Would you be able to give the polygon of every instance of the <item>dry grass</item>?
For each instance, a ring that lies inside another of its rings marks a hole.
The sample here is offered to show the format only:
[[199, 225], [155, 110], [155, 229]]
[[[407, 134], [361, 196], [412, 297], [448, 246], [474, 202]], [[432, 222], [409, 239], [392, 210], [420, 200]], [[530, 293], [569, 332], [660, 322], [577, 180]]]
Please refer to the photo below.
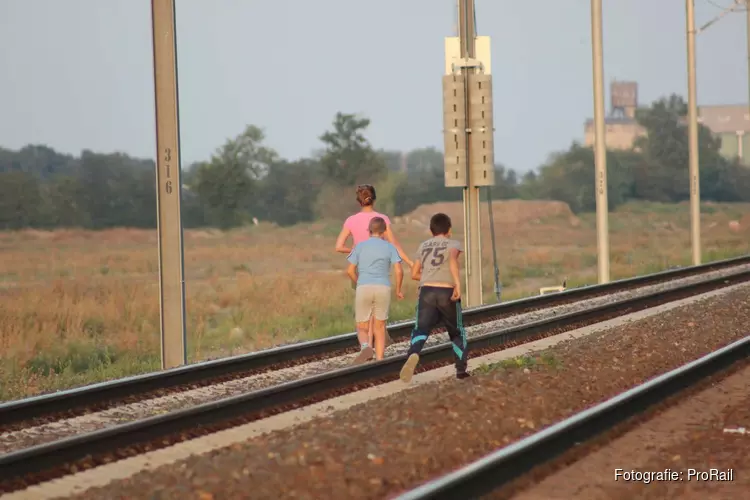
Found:
[[[159, 369], [158, 269], [155, 231], [116, 229], [99, 232], [64, 230], [51, 232], [27, 231], [0, 234], [0, 398], [9, 399]], [[191, 361], [213, 358], [352, 330], [352, 290], [343, 273], [345, 256], [331, 252], [340, 223], [332, 222], [282, 229], [265, 224], [226, 233], [218, 231], [186, 231], [185, 238], [189, 350]], [[494, 214], [498, 257], [504, 300], [537, 293], [539, 287], [558, 285], [566, 277], [570, 286], [596, 282], [596, 243], [594, 215], [574, 216], [562, 202], [497, 202]], [[610, 215], [612, 279], [648, 273], [690, 262], [689, 223], [687, 205], [631, 204]], [[750, 205], [706, 205], [702, 210], [704, 261], [749, 253]], [[394, 220], [394, 230], [407, 249], [413, 249], [427, 234], [426, 222], [435, 211], [447, 211], [458, 224], [456, 237], [461, 237], [461, 204], [439, 204], [422, 207], [408, 216]], [[487, 302], [494, 302], [491, 246], [486, 211], [484, 216], [484, 285]], [[406, 319], [413, 312], [414, 285], [407, 283], [408, 300], [394, 304], [392, 320]], [[738, 231], [729, 230], [730, 220], [742, 221]]]

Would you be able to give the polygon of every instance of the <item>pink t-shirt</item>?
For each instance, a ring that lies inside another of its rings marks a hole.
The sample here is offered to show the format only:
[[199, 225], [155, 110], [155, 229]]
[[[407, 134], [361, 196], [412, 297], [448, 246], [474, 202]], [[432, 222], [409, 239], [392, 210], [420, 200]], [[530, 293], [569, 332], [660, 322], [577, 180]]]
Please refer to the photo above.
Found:
[[369, 238], [369, 224], [371, 219], [375, 217], [379, 217], [383, 218], [388, 226], [390, 225], [390, 220], [386, 215], [373, 211], [369, 212], [359, 212], [347, 218], [344, 224], [344, 228], [348, 229], [352, 234], [355, 245]]

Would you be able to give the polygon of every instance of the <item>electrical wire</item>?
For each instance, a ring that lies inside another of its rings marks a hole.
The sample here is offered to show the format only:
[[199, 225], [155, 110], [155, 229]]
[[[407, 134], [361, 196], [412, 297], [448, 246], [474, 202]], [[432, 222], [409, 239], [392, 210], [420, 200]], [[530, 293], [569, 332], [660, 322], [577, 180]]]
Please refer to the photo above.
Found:
[[[718, 3], [712, 0], [703, 0], [707, 3], [712, 6], [721, 10], [725, 10], [732, 9], [732, 7], [738, 5], [736, 4], [740, 4], [747, 3], [743, 0], [736, 0], [734, 1], [732, 6], [725, 6]], [[742, 11], [746, 10], [746, 8], [744, 9], [735, 9], [735, 11], [740, 10], [738, 11]]]

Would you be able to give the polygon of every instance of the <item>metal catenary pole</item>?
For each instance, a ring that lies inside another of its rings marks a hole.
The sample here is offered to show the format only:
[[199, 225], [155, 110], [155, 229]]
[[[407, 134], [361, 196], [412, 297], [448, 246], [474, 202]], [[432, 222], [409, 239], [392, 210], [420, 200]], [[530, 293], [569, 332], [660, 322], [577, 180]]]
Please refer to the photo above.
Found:
[[483, 304], [481, 237], [480, 228], [480, 188], [494, 185], [494, 133], [491, 65], [491, 45], [489, 37], [476, 35], [476, 20], [473, 0], [457, 0], [457, 26], [458, 36], [445, 38], [446, 69], [443, 78], [443, 117], [445, 186], [462, 189], [465, 248], [465, 273], [466, 287], [463, 293], [462, 303], [469, 308]]
[[187, 362], [186, 343], [184, 267], [183, 235], [181, 215], [181, 184], [179, 130], [179, 116], [175, 19], [175, 0], [152, 0], [152, 22], [157, 151], [156, 170], [157, 210], [161, 330], [161, 353], [162, 369], [183, 365]]
[[[472, 152], [474, 138], [472, 133], [467, 133], [466, 138], [466, 152], [467, 186], [463, 191], [466, 252], [466, 289], [465, 296], [462, 300], [467, 308], [483, 304], [482, 289], [481, 234], [480, 221], [480, 197], [479, 188], [475, 185], [472, 173]], [[474, 0], [460, 0], [459, 21], [460, 56], [463, 59], [474, 59], [475, 52]], [[472, 126], [471, 105], [471, 84], [469, 75], [474, 73], [475, 69], [466, 65], [460, 70], [464, 76], [465, 108], [466, 112], [466, 125], [469, 130]]]
[[687, 63], [688, 67], [688, 114], [689, 156], [690, 202], [690, 212], [692, 255], [693, 265], [699, 265], [701, 261], [700, 206], [699, 161], [697, 107], [697, 94], [695, 40], [696, 34], [694, 10], [694, 0], [686, 0]]
[[592, 52], [594, 103], [595, 140], [595, 164], [596, 218], [598, 262], [598, 283], [606, 283], [610, 281], [608, 211], [607, 158], [606, 136], [604, 110], [603, 44], [602, 25], [602, 0], [591, 0]]
[[[745, 10], [746, 12], [746, 26], [747, 48], [747, 66], [748, 78], [747, 82], [748, 88], [748, 107], [750, 113], [750, 0], [746, 0]], [[743, 143], [743, 158], [745, 165], [750, 165], [750, 148], [745, 148]], [[744, 140], [745, 135], [739, 140]], [[744, 134], [747, 135], [747, 132]]]

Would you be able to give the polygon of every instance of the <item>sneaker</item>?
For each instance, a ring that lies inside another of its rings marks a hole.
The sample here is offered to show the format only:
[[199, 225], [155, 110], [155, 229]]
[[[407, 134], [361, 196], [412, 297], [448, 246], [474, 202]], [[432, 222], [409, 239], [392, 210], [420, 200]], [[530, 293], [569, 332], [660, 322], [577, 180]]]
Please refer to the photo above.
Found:
[[459, 380], [465, 379], [471, 377], [471, 375], [467, 372], [459, 372], [456, 374], [456, 378]]
[[405, 383], [409, 383], [413, 376], [416, 367], [419, 361], [419, 355], [415, 353], [410, 355], [407, 359], [401, 370], [400, 375], [400, 379]]
[[374, 351], [370, 346], [363, 348], [354, 360], [352, 364], [358, 365], [356, 364], [361, 364], [372, 359], [376, 353]]

